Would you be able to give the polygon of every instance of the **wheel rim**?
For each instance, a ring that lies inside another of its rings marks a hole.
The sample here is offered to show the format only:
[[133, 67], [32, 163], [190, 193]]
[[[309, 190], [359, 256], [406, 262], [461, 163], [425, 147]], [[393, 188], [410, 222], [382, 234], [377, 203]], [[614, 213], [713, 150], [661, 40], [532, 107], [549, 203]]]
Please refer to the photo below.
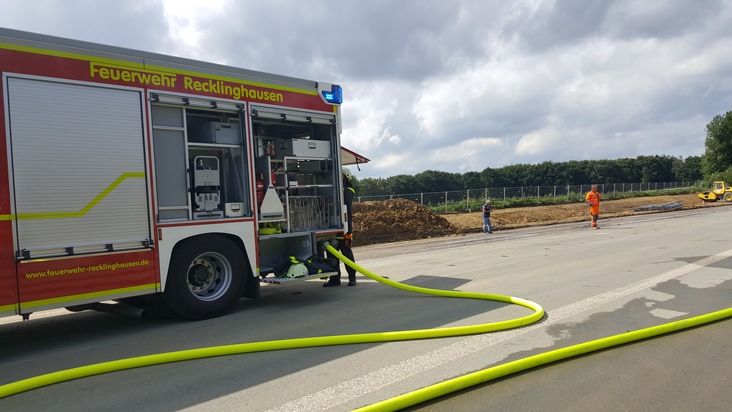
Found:
[[228, 291], [232, 282], [233, 274], [232, 268], [230, 263], [223, 255], [213, 252], [207, 252], [194, 259], [189, 267], [187, 275], [187, 285], [191, 293], [201, 301], [213, 301], [218, 299]]

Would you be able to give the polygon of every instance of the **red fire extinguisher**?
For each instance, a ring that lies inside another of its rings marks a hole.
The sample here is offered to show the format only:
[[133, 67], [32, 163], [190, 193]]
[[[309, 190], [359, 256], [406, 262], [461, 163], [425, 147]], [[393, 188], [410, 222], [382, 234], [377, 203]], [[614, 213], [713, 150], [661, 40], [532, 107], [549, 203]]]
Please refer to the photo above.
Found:
[[265, 193], [264, 177], [262, 173], [260, 173], [257, 178], [256, 183], [256, 190], [258, 205], [261, 206]]

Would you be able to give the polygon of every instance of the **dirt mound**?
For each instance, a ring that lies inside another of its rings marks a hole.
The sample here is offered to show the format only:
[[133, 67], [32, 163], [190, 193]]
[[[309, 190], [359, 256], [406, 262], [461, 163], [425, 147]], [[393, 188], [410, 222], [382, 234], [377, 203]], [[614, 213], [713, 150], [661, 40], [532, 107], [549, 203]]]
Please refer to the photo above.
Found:
[[353, 204], [354, 246], [404, 240], [420, 239], [457, 233], [458, 229], [443, 217], [433, 213], [426, 208], [411, 201], [398, 199], [377, 202], [361, 202]]
[[[482, 232], [482, 213], [479, 211], [467, 213], [436, 215], [424, 207], [408, 200], [397, 199], [380, 202], [361, 202], [353, 204], [354, 220], [354, 246], [361, 246], [369, 244], [419, 239], [458, 234]], [[583, 202], [569, 204], [499, 209], [494, 210], [492, 214], [494, 231], [530, 226], [587, 221], [589, 224], [589, 214], [587, 205]], [[662, 213], [658, 211], [644, 212], [633, 211], [637, 207], [677, 201], [681, 202], [684, 209], [730, 205], [724, 202], [706, 203], [701, 201], [696, 194], [643, 197], [605, 201], [601, 202], [600, 219], [647, 213]]]

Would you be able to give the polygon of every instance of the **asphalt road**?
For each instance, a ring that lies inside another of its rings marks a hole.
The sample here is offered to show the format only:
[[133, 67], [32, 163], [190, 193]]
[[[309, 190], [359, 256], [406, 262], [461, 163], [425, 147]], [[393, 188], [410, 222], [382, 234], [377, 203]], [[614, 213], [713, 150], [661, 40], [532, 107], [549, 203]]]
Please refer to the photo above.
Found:
[[[350, 410], [460, 375], [554, 349], [727, 308], [732, 301], [732, 207], [721, 207], [601, 221], [601, 230], [592, 230], [582, 223], [356, 248], [356, 258], [363, 266], [390, 279], [424, 287], [495, 293], [525, 298], [541, 304], [548, 313], [542, 322], [523, 328], [482, 335], [402, 342], [363, 344], [227, 356], [142, 368], [70, 381], [0, 399], [0, 410], [206, 411], [210, 410], [291, 411]], [[258, 301], [245, 301], [229, 316], [201, 322], [183, 322], [160, 316], [142, 319], [95, 312], [38, 314], [28, 322], [0, 320], [0, 384], [50, 372], [105, 361], [198, 347], [301, 337], [443, 327], [499, 321], [529, 314], [527, 309], [501, 303], [423, 296], [395, 290], [360, 276], [358, 287], [321, 288], [321, 282], [311, 281], [283, 286], [266, 285]], [[543, 367], [413, 408], [419, 410], [665, 410], [728, 410], [732, 400], [732, 320], [725, 321]]]

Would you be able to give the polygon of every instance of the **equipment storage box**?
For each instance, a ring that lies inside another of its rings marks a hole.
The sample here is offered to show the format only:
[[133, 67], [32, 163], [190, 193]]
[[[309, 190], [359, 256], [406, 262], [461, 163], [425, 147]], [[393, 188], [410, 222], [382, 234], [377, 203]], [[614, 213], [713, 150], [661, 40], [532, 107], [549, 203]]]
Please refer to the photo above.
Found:
[[241, 144], [241, 137], [239, 129], [239, 124], [235, 123], [207, 122], [201, 125], [198, 129], [195, 141], [202, 143], [235, 144]]
[[279, 152], [281, 156], [311, 157], [312, 158], [331, 158], [330, 142], [327, 141], [303, 139], [289, 139], [281, 142], [279, 148]]

